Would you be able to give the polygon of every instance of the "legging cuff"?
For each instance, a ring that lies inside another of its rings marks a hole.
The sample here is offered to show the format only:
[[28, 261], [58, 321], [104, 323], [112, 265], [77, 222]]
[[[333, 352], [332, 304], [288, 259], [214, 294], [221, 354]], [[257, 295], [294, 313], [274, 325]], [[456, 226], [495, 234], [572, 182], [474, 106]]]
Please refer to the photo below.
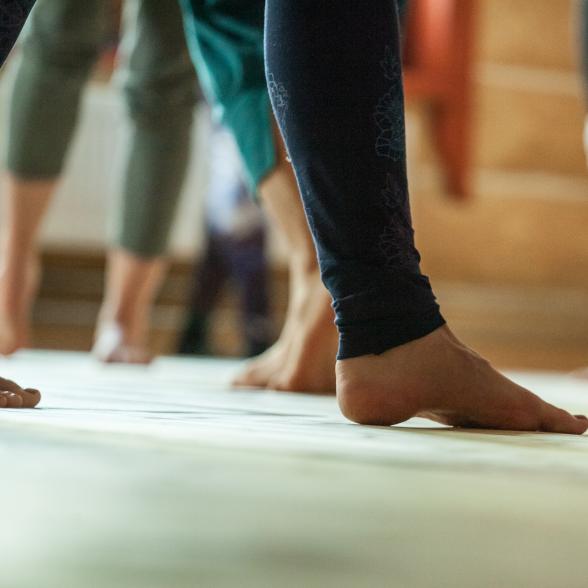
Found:
[[437, 304], [419, 316], [393, 316], [375, 321], [357, 324], [344, 330], [340, 329], [339, 347], [337, 359], [342, 360], [372, 354], [379, 355], [388, 350], [421, 338], [429, 334], [444, 325], [445, 321]]

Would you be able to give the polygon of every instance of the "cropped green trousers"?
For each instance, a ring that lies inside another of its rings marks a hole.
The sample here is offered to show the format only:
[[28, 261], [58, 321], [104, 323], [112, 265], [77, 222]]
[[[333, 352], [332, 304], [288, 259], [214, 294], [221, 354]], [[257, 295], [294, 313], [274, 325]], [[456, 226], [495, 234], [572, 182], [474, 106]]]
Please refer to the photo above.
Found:
[[[163, 254], [187, 168], [194, 108], [198, 95], [196, 76], [185, 41], [182, 17], [177, 0], [125, 0], [121, 64], [116, 78], [121, 84], [131, 124], [131, 139], [126, 158], [121, 198], [113, 225], [114, 244], [142, 257], [149, 258]], [[106, 28], [111, 17], [112, 3], [107, 0], [38, 0], [31, 14], [23, 40], [21, 60], [18, 64], [12, 93], [6, 161], [7, 169], [18, 178], [26, 180], [54, 180], [60, 175], [77, 124], [83, 90], [104, 44]]]

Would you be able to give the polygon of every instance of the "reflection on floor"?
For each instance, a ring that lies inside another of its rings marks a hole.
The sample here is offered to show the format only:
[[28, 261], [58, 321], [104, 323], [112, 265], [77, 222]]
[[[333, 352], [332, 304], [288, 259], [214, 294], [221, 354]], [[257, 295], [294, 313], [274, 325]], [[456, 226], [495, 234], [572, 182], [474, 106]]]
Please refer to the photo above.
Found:
[[[0, 411], [0, 498], [3, 505], [0, 521], [0, 586], [9, 588], [130, 587], [364, 587], [586, 587], [588, 567], [588, 438], [559, 435], [471, 432], [446, 429], [418, 419], [394, 428], [365, 428], [352, 425], [339, 416], [334, 399], [262, 392], [233, 392], [226, 386], [238, 364], [219, 360], [159, 360], [152, 368], [101, 367], [85, 355], [31, 352], [0, 362], [0, 374], [43, 389], [43, 407], [34, 411]], [[575, 412], [588, 412], [588, 383], [560, 374], [515, 374], [515, 378], [544, 397]]]

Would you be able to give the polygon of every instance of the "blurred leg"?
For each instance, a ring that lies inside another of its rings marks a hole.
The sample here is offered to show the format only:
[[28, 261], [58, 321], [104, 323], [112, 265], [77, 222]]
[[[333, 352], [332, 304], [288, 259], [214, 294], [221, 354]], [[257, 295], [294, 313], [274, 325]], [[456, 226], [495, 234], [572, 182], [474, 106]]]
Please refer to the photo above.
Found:
[[123, 50], [124, 60], [122, 83], [132, 126], [132, 132], [119, 211], [115, 218], [114, 245], [109, 254], [108, 272], [105, 297], [97, 330], [95, 352], [103, 361], [143, 363], [151, 360], [147, 348], [150, 315], [154, 300], [165, 273], [164, 256], [171, 226], [186, 174], [189, 156], [193, 115], [197, 94], [197, 82], [185, 42], [180, 11], [176, 0], [126, 0], [125, 7]]
[[264, 226], [258, 226], [251, 229], [246, 235], [231, 239], [227, 241], [227, 256], [230, 262], [232, 275], [236, 283], [240, 298], [240, 312], [243, 338], [245, 343], [245, 356], [250, 357], [256, 356], [267, 350], [274, 341], [269, 299], [269, 273], [265, 250], [266, 238]]
[[105, 13], [103, 0], [90, 0], [82, 4], [74, 0], [41, 0], [31, 15], [31, 25], [22, 47], [22, 58], [19, 64], [11, 98], [6, 171], [2, 184], [3, 209], [2, 222], [2, 243], [0, 249], [0, 353], [9, 354], [26, 344], [30, 309], [36, 289], [36, 247], [39, 228], [61, 172], [76, 124], [82, 90], [97, 56]]
[[259, 0], [245, 3], [238, 0], [211, 3], [204, 0], [181, 0], [184, 10], [188, 40], [203, 88], [223, 124], [232, 131], [244, 161], [248, 177], [264, 208], [283, 236], [289, 253], [290, 295], [286, 323], [276, 344], [260, 357], [249, 363], [235, 381], [238, 386], [265, 387], [303, 391], [335, 391], [334, 364], [336, 352], [336, 336], [329, 296], [320, 281], [316, 256], [291, 166], [287, 160], [284, 146], [273, 119], [263, 69], [263, 27], [264, 5]]
[[225, 257], [225, 237], [217, 234], [207, 225], [206, 230], [206, 245], [201, 263], [195, 266], [192, 281], [191, 291], [188, 302], [188, 306], [178, 350], [179, 354], [194, 355], [207, 355], [211, 353], [209, 342], [209, 330], [210, 318], [229, 276], [229, 270]]

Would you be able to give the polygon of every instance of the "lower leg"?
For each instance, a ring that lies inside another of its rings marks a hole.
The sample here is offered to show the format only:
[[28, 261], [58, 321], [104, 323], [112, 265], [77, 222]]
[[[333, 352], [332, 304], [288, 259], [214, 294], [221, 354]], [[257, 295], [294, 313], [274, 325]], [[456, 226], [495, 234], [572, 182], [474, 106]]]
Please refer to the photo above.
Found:
[[96, 332], [95, 352], [101, 360], [113, 362], [147, 363], [151, 359], [148, 349], [149, 321], [153, 303], [164, 277], [166, 264], [163, 258], [176, 209], [182, 190], [189, 161], [193, 113], [196, 100], [196, 80], [183, 35], [181, 14], [176, 0], [128, 0], [125, 4], [122, 50], [123, 88], [132, 129], [123, 182], [123, 195], [115, 222], [115, 246], [109, 254], [105, 295]]
[[109, 252], [105, 294], [98, 321], [93, 352], [104, 362], [148, 363], [151, 359], [148, 349], [150, 315], [155, 298], [165, 275], [166, 264], [163, 257], [144, 259], [124, 250], [114, 249]]
[[339, 360], [337, 364], [337, 396], [344, 415], [361, 424], [391, 425], [420, 414], [451, 425], [579, 433], [588, 429], [588, 421], [551, 406], [497, 373], [488, 363], [457, 340], [443, 323], [426, 277], [421, 274], [413, 237], [407, 196], [398, 19], [395, 3], [385, 0], [373, 0], [369, 9], [355, 0], [318, 4], [310, 0], [267, 0], [266, 57], [269, 84], [280, 91], [271, 98], [293, 162], [318, 251], [323, 280], [333, 296], [340, 336]]
[[82, 90], [93, 65], [102, 39], [102, 25], [105, 21], [105, 3], [100, 0], [90, 0], [82, 5], [74, 0], [40, 2], [31, 16], [30, 26], [22, 44], [22, 52], [11, 93], [6, 166], [9, 171], [2, 180], [4, 212], [2, 219], [2, 245], [0, 253], [0, 353], [10, 353], [26, 344], [30, 308], [36, 290], [36, 247], [39, 228], [57, 183], [75, 129]]
[[2, 181], [3, 205], [0, 251], [0, 354], [8, 355], [27, 344], [31, 308], [36, 294], [39, 269], [38, 264], [37, 241], [40, 225], [48, 206], [56, 184], [56, 180], [29, 181], [20, 179], [7, 172]]
[[278, 155], [276, 167], [259, 186], [259, 190], [263, 206], [271, 220], [285, 240], [288, 252], [289, 284], [289, 300], [285, 323], [277, 342], [259, 357], [251, 361], [233, 383], [238, 386], [265, 387], [281, 390], [308, 392], [334, 392], [335, 386], [334, 369], [337, 339], [330, 296], [321, 282], [316, 253], [303, 209], [294, 174], [281, 137], [276, 133]]

